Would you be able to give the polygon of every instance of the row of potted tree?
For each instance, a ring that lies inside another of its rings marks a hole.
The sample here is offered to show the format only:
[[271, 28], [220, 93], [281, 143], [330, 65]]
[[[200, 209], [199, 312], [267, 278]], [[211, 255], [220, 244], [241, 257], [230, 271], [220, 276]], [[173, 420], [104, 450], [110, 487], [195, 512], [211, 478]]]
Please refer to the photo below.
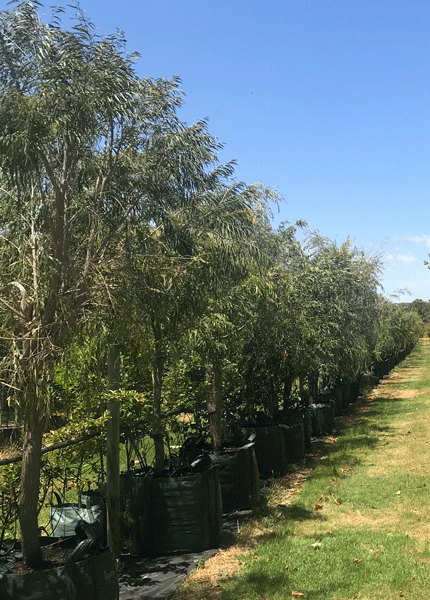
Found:
[[[151, 436], [154, 446], [154, 472], [161, 475], [165, 467], [166, 441], [183, 427], [178, 415], [191, 415], [197, 432], [208, 432], [214, 451], [219, 451], [229, 430], [245, 421], [253, 422], [260, 411], [271, 418], [288, 413], [298, 400], [311, 404], [320, 389], [342, 379], [354, 380], [376, 360], [385, 359], [415, 343], [424, 323], [417, 312], [390, 302], [379, 293], [380, 261], [345, 242], [341, 246], [306, 228], [305, 222], [273, 228], [270, 210], [281, 200], [274, 190], [261, 184], [247, 185], [234, 180], [234, 163], [218, 164], [219, 141], [209, 133], [205, 120], [187, 126], [177, 117], [183, 98], [179, 80], [139, 78], [121, 35], [99, 38], [90, 22], [78, 10], [74, 27], [62, 30], [59, 15], [47, 26], [31, 2], [22, 2], [12, 11], [0, 11], [3, 42], [0, 46], [0, 168], [1, 200], [0, 377], [6, 390], [5, 404], [18, 406], [23, 428], [19, 518], [24, 561], [35, 568], [42, 563], [38, 518], [42, 446], [102, 431], [108, 423], [108, 535], [115, 546], [119, 508], [119, 424]], [[60, 454], [70, 464], [79, 453], [89, 457], [101, 449], [94, 440]], [[64, 425], [52, 431], [49, 417], [60, 414]]]

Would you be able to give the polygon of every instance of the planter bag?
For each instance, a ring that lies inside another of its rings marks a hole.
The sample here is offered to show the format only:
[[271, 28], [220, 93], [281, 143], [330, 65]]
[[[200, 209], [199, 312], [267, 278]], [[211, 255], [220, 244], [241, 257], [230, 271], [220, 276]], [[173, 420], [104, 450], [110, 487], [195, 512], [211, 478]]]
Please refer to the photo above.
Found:
[[119, 594], [115, 562], [110, 550], [101, 553], [92, 555], [81, 561], [55, 568], [23, 574], [6, 574], [0, 577], [0, 599], [6, 600], [118, 600]]
[[360, 388], [360, 381], [361, 380], [357, 379], [355, 381], [351, 382], [350, 393], [350, 402], [353, 403], [357, 401], [359, 397], [361, 389]]
[[57, 504], [50, 506], [50, 520], [51, 532], [53, 537], [66, 537], [75, 535], [75, 529], [79, 521], [85, 521], [88, 523], [101, 522], [105, 529], [105, 505], [103, 497], [97, 492], [89, 491], [81, 494], [81, 503], [62, 503], [58, 494], [55, 491], [52, 496], [56, 498]]
[[309, 405], [312, 412], [312, 427], [314, 437], [319, 437], [323, 435], [331, 435], [335, 422], [335, 400], [327, 400], [327, 402]]
[[287, 470], [288, 461], [286, 456], [284, 440], [282, 433], [278, 425], [264, 427], [257, 427], [250, 429], [246, 429], [248, 435], [248, 439], [253, 435], [254, 448], [258, 465], [259, 475], [264, 478], [268, 478], [285, 474]]
[[199, 552], [218, 546], [222, 525], [222, 501], [220, 484], [218, 475], [215, 470], [210, 470], [203, 473], [179, 477], [163, 478], [154, 478], [152, 482], [152, 491], [151, 504], [147, 524], [146, 550], [149, 554], [158, 555], [174, 551]]
[[123, 539], [128, 540], [133, 551], [139, 554], [144, 553], [148, 545], [148, 522], [152, 490], [153, 470], [146, 469], [139, 471], [130, 471], [126, 473], [121, 473], [120, 480], [120, 502], [122, 517], [122, 533]]
[[309, 406], [312, 416], [312, 435], [315, 437], [321, 437], [324, 433], [324, 421], [325, 417], [324, 412], [324, 404], [312, 404]]
[[237, 510], [254, 509], [258, 504], [260, 500], [260, 489], [258, 465], [254, 449], [252, 444], [248, 444], [239, 449], [227, 451], [211, 454], [211, 461], [218, 474], [221, 488], [223, 508], [224, 512], [231, 512]]
[[335, 425], [335, 421], [336, 405], [335, 401], [330, 399], [325, 404], [325, 435], [331, 435], [333, 431]]
[[335, 416], [341, 416], [342, 414], [342, 388], [340, 384], [336, 385], [333, 391], [334, 392], [335, 408]]
[[311, 438], [313, 434], [312, 431], [312, 412], [309, 408], [303, 413], [304, 435], [304, 442], [305, 452], [308, 453], [311, 451]]
[[342, 395], [342, 408], [345, 410], [349, 408], [350, 398], [350, 382], [346, 381], [342, 381], [341, 383]]
[[304, 422], [302, 418], [297, 418], [295, 419], [291, 419], [289, 423], [280, 425], [279, 427], [283, 434], [285, 451], [286, 453], [288, 462], [293, 463], [299, 462], [304, 458], [306, 453], [305, 444], [305, 437]]

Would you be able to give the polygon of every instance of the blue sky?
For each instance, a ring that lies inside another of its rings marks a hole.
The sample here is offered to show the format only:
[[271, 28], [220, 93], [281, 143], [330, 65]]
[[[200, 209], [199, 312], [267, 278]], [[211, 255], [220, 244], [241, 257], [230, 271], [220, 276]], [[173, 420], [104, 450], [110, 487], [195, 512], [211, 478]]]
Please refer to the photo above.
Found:
[[306, 219], [310, 227], [340, 244], [349, 236], [358, 248], [381, 255], [384, 265], [382, 280], [386, 296], [406, 287], [411, 294], [399, 296], [401, 300], [430, 299], [430, 272], [423, 264], [430, 252], [429, 194], [430, 186], [430, 2], [424, 0], [120, 0], [81, 0], [81, 6], [103, 35], [121, 28], [127, 40], [127, 49], [142, 54], [136, 68], [140, 76], [165, 77], [179, 76], [187, 98], [179, 116], [189, 123], [208, 116], [210, 132], [226, 145], [220, 155], [220, 161], [237, 160], [236, 179], [251, 183], [259, 181], [277, 189], [284, 199], [274, 223]]

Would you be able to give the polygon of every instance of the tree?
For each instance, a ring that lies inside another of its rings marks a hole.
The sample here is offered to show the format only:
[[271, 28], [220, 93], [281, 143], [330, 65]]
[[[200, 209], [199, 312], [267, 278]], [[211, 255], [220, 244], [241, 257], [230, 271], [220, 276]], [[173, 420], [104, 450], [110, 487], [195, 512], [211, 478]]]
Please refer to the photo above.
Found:
[[[134, 302], [124, 288], [122, 294], [128, 297], [127, 308], [134, 307], [136, 338], [146, 340], [152, 351], [153, 405], [153, 435], [155, 450], [155, 471], [160, 472], [164, 466], [164, 447], [162, 417], [162, 387], [166, 362], [180, 339], [196, 326], [197, 321], [210, 313], [215, 302], [224, 296], [233, 284], [243, 278], [247, 271], [246, 263], [258, 250], [252, 234], [259, 210], [263, 210], [268, 197], [276, 198], [276, 194], [259, 184], [248, 186], [242, 183], [232, 183], [229, 178], [232, 173], [232, 164], [217, 166], [214, 151], [214, 140], [203, 127], [187, 137], [176, 136], [173, 146], [177, 156], [187, 154], [181, 162], [181, 170], [171, 174], [169, 162], [163, 167], [161, 182], [174, 181], [174, 188], [153, 189], [165, 211], [153, 216], [148, 230], [136, 229], [134, 237], [128, 241], [131, 245], [127, 255], [127, 269], [130, 275], [126, 287], [133, 290]], [[156, 152], [163, 148], [160, 140]]]
[[62, 30], [57, 13], [49, 26], [39, 18], [35, 4], [22, 1], [14, 10], [0, 12], [0, 139], [1, 222], [0, 253], [2, 263], [0, 301], [3, 344], [6, 350], [1, 366], [2, 378], [14, 391], [24, 414], [24, 431], [20, 517], [23, 553], [27, 564], [37, 565], [41, 559], [37, 519], [37, 505], [42, 437], [49, 408], [53, 365], [64, 348], [70, 344], [79, 324], [90, 313], [109, 304], [109, 281], [112, 274], [123, 268], [125, 242], [129, 228], [139, 221], [148, 223], [154, 211], [162, 210], [156, 197], [146, 193], [152, 187], [162, 185], [157, 179], [157, 165], [151, 164], [152, 153], [147, 150], [167, 131], [183, 132], [184, 128], [175, 115], [182, 101], [177, 81], [138, 79], [133, 68], [134, 57], [124, 53], [125, 40], [118, 34], [103, 38], [97, 37], [93, 26], [77, 8], [75, 26], [69, 31]]

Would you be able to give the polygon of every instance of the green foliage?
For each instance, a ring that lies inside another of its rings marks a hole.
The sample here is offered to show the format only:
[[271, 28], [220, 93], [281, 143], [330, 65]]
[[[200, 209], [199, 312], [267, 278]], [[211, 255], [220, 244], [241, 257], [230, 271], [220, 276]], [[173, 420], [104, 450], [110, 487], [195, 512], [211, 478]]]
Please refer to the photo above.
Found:
[[411, 310], [408, 306], [393, 303], [380, 296], [375, 331], [375, 340], [374, 355], [377, 360], [385, 359], [395, 356], [402, 350], [412, 348], [424, 332], [424, 324], [422, 318], [415, 310]]

